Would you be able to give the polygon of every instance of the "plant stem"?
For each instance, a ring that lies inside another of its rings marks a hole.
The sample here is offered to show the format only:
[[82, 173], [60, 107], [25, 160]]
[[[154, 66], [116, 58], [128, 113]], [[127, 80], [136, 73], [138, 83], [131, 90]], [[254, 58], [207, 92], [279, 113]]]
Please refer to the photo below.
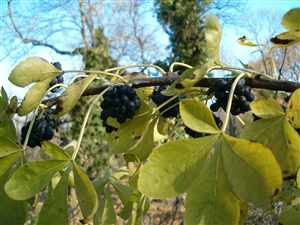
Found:
[[243, 73], [241, 74], [235, 78], [235, 79], [231, 87], [231, 88], [227, 104], [226, 110], [226, 114], [224, 123], [221, 130], [222, 130], [224, 133], [226, 129], [229, 121], [230, 112], [232, 104], [234, 93], [236, 87], [240, 79], [247, 75], [246, 73]]
[[109, 88], [106, 88], [106, 89], [99, 94], [100, 95], [94, 96], [93, 100], [88, 109], [85, 115], [83, 123], [81, 127], [81, 129], [79, 137], [77, 143], [76, 148], [73, 153], [72, 158], [72, 160], [75, 160], [77, 155], [79, 151], [82, 140], [85, 130], [89, 117], [93, 108], [93, 107], [98, 100], [102, 97], [105, 92], [108, 91]]
[[154, 68], [159, 71], [162, 75], [165, 75], [166, 73], [166, 71], [162, 68], [156, 65], [152, 64], [131, 64], [133, 65], [128, 65], [117, 67], [111, 68], [104, 70], [107, 72], [116, 71], [129, 68], [144, 67], [150, 67]]
[[178, 62], [173, 62], [170, 67], [169, 70], [171, 72], [173, 72], [175, 66], [182, 66], [188, 68], [194, 68], [192, 66], [184, 63]]

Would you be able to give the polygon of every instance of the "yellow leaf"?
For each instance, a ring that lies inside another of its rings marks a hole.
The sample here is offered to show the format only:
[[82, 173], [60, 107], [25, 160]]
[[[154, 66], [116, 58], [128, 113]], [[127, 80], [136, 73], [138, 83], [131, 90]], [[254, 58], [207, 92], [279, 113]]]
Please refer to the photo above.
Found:
[[286, 29], [291, 30], [299, 30], [300, 28], [300, 8], [298, 7], [299, 8], [294, 8], [288, 11], [283, 17], [281, 23]]
[[300, 128], [300, 89], [297, 89], [292, 95], [289, 100], [287, 110], [287, 116], [289, 120], [293, 127], [298, 128]]
[[258, 99], [254, 101], [250, 104], [251, 108], [251, 109], [256, 116], [263, 118], [272, 118], [278, 116], [282, 116], [285, 114], [282, 108], [274, 99], [270, 98], [271, 99]]
[[270, 40], [274, 45], [276, 47], [287, 47], [295, 44], [299, 42], [300, 40], [300, 38], [293, 33], [295, 32], [288, 31], [276, 35], [276, 36], [271, 38]]

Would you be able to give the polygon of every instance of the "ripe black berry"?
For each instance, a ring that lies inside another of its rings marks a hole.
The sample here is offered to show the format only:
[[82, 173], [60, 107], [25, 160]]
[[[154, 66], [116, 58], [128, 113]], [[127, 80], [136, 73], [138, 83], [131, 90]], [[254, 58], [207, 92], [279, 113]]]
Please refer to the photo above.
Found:
[[[250, 110], [250, 107], [249, 102], [253, 101], [255, 97], [251, 91], [250, 87], [246, 85], [246, 83], [245, 79], [241, 79], [237, 85], [233, 96], [231, 111], [230, 112], [234, 115], [239, 115], [240, 113], [244, 113]], [[210, 109], [214, 112], [218, 111], [220, 107], [226, 110], [226, 109], [232, 83], [229, 79], [218, 79], [213, 86], [209, 89], [208, 93], [213, 93], [216, 99], [216, 100], [210, 107]]]
[[[184, 128], [184, 129], [186, 133], [187, 134], [191, 137], [194, 138], [203, 137], [209, 135], [205, 133], [201, 133], [193, 130], [187, 127]], [[221, 119], [213, 114], [214, 120], [215, 118], [216, 125], [220, 128], [222, 127], [223, 123]]]
[[[54, 130], [57, 126], [56, 122], [50, 115], [46, 114], [47, 115], [44, 115], [40, 118], [36, 120], [35, 121], [32, 128], [29, 138], [28, 142], [28, 146], [32, 147], [41, 146], [41, 142], [46, 140], [50, 140], [53, 138], [54, 134]], [[25, 124], [22, 128], [21, 133], [21, 143], [23, 144], [24, 142], [31, 122], [29, 120], [29, 122]]]
[[[159, 110], [162, 114], [163, 117], [168, 118], [177, 117], [177, 116], [179, 112], [179, 105], [178, 107], [179, 98], [176, 98], [168, 103]], [[165, 88], [165, 87], [160, 86], [160, 87], [154, 90], [151, 97], [152, 101], [158, 106], [162, 104], [171, 98], [173, 96], [166, 96], [161, 93]]]
[[[61, 74], [57, 76], [54, 78], [53, 79], [50, 83], [49, 86], [52, 87], [57, 84], [63, 83], [64, 81], [63, 75], [62, 74], [64, 73], [61, 73]], [[54, 65], [57, 69], [62, 70], [62, 67], [60, 63], [59, 62], [55, 62], [51, 64]], [[52, 93], [56, 93], [60, 88], [58, 87], [51, 90]]]
[[116, 118], [119, 123], [124, 123], [128, 119], [132, 119], [139, 108], [141, 104], [140, 99], [136, 93], [134, 89], [129, 86], [125, 85], [115, 85], [103, 95], [103, 100], [101, 104], [102, 111], [100, 116], [103, 122], [104, 127], [105, 127], [107, 132], [110, 133], [113, 131], [118, 130], [114, 127], [108, 125], [107, 120], [109, 117]]

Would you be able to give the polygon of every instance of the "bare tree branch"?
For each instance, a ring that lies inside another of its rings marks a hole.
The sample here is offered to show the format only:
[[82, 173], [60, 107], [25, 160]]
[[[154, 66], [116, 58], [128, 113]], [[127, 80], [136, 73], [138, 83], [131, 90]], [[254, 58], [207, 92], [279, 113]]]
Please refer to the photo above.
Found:
[[58, 49], [58, 48], [53, 45], [40, 40], [35, 40], [37, 39], [25, 37], [17, 26], [14, 20], [13, 16], [12, 5], [12, 0], [8, 0], [8, 16], [11, 23], [13, 29], [17, 35], [22, 41], [25, 44], [31, 44], [34, 46], [40, 46], [47, 47], [55, 51], [56, 53], [64, 55], [74, 55], [75, 53], [71, 51], [67, 51]]

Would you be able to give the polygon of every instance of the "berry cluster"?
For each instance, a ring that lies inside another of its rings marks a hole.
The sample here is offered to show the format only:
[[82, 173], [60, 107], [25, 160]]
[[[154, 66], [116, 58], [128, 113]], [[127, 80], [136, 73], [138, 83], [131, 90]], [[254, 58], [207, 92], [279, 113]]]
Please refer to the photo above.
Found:
[[[28, 146], [32, 147], [41, 146], [41, 142], [46, 140], [50, 140], [52, 139], [54, 135], [54, 131], [57, 127], [57, 124], [55, 120], [47, 113], [45, 113], [42, 117], [34, 121], [32, 129], [29, 138], [28, 142]], [[21, 143], [23, 144], [25, 140], [31, 121], [29, 121], [22, 127], [21, 134]]]
[[[59, 75], [54, 78], [53, 79], [50, 83], [49, 86], [51, 87], [57, 84], [63, 83], [64, 81], [63, 75], [61, 74]], [[55, 62], [51, 64], [54, 65], [57, 69], [62, 70], [62, 67], [60, 63], [59, 62]], [[56, 93], [59, 89], [59, 87], [55, 88], [51, 90], [52, 93]]]
[[[245, 79], [241, 79], [243, 80], [240, 80], [236, 87], [234, 94], [232, 103], [231, 112], [233, 115], [237, 115], [241, 113], [244, 113], [250, 110], [250, 107], [249, 102], [253, 101], [255, 97], [251, 91], [250, 87], [246, 85], [246, 83]], [[210, 109], [214, 112], [218, 111], [220, 107], [226, 110], [226, 108], [227, 104], [231, 87], [232, 83], [227, 79], [220, 79], [215, 82], [214, 86], [209, 89], [209, 93], [213, 93], [216, 99], [216, 103], [215, 101], [210, 107]]]
[[[178, 106], [179, 99], [177, 98], [164, 105], [162, 108], [161, 107], [159, 111], [162, 112], [162, 116], [166, 118], [168, 118], [177, 117], [177, 116], [179, 112], [179, 104]], [[166, 96], [161, 93], [165, 88], [166, 87], [161, 86], [160, 87], [154, 90], [151, 97], [152, 101], [158, 106], [162, 104], [171, 98], [173, 96]]]
[[116, 118], [119, 123], [124, 123], [128, 119], [132, 119], [139, 108], [141, 104], [140, 100], [134, 89], [129, 86], [125, 85], [115, 85], [103, 95], [103, 100], [101, 104], [102, 111], [100, 116], [103, 121], [103, 124], [108, 134], [117, 129], [107, 124], [107, 120], [109, 117]]
[[[209, 134], [203, 133], [201, 133], [193, 130], [185, 126], [184, 131], [185, 129], [185, 133], [189, 135], [190, 137], [195, 138], [207, 136]], [[213, 116], [218, 127], [221, 128], [223, 124], [222, 120], [218, 117], [213, 114]]]

